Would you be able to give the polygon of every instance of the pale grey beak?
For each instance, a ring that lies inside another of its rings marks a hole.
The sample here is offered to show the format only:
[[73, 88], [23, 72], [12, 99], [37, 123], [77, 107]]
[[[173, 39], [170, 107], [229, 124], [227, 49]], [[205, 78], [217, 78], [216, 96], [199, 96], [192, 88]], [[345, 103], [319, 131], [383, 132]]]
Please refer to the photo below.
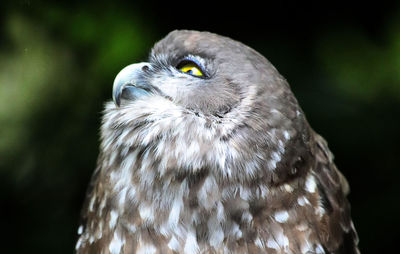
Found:
[[119, 72], [114, 81], [113, 86], [113, 100], [117, 107], [119, 107], [121, 103], [121, 100], [134, 100], [144, 95], [147, 95], [151, 93], [151, 86], [147, 85], [144, 81], [144, 74], [150, 67], [149, 63], [144, 62], [142, 63], [132, 64], [126, 67]]

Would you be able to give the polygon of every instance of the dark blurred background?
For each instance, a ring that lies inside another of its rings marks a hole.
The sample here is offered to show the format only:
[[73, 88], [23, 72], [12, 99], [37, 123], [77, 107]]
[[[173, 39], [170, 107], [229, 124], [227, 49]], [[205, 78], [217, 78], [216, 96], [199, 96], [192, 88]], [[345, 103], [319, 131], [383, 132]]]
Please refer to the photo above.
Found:
[[400, 104], [400, 5], [395, 2], [356, 3], [352, 4], [338, 1], [320, 1], [319, 4], [282, 2], [267, 3], [262, 6], [253, 1], [241, 2], [233, 1], [217, 7], [217, 1], [209, 3], [200, 1], [176, 2], [167, 1], [160, 3], [149, 1], [130, 2], [116, 1], [111, 2], [45, 1], [24, 0], [20, 1], [1, 1], [0, 6], [0, 183], [2, 248], [1, 253], [72, 253], [75, 245], [80, 210], [88, 182], [96, 163], [101, 112], [105, 101], [110, 100], [113, 80], [118, 71], [128, 64], [145, 60], [152, 45], [172, 30], [185, 28], [210, 31], [234, 38], [254, 48], [268, 58], [287, 79], [314, 129], [326, 138], [336, 158], [337, 165], [350, 182], [353, 219], [360, 237], [360, 247], [363, 253], [391, 253], [399, 234], [400, 218], [399, 208]]

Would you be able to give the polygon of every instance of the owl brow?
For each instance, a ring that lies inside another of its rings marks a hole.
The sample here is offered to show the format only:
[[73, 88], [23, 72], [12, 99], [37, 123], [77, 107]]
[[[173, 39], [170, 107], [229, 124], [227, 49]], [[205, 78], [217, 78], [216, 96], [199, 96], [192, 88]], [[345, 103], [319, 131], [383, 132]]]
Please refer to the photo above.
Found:
[[171, 60], [170, 62], [171, 57], [169, 55], [165, 54], [151, 54], [149, 59], [149, 63], [150, 62], [160, 65], [164, 65], [166, 66], [170, 65]]
[[197, 55], [187, 54], [189, 55], [187, 55], [181, 59], [184, 60], [188, 60], [192, 61], [198, 65], [200, 67], [204, 69], [205, 69], [206, 62], [205, 59]]
[[151, 54], [148, 61], [152, 64], [153, 70], [153, 71], [157, 72], [158, 71], [171, 71], [172, 67], [173, 69], [174, 67], [172, 63], [171, 56], [167, 54], [161, 53], [159, 54]]

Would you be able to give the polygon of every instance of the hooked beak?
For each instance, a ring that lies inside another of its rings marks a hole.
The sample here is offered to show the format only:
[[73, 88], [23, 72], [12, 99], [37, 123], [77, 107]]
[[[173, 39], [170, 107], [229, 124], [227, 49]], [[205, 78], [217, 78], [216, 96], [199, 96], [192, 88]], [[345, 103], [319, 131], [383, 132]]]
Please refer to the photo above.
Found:
[[119, 72], [114, 81], [113, 86], [113, 100], [118, 108], [121, 104], [121, 100], [134, 100], [138, 98], [151, 93], [151, 86], [144, 81], [143, 76], [144, 72], [150, 68], [150, 63], [138, 63], [136, 64], [132, 64], [126, 67]]

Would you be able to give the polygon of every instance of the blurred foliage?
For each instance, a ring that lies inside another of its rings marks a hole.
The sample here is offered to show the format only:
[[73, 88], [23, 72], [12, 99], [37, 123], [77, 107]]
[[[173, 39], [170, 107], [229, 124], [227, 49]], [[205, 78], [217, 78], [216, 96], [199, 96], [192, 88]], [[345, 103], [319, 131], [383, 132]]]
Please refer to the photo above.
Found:
[[317, 53], [328, 73], [340, 90], [348, 96], [364, 100], [373, 100], [380, 96], [384, 96], [390, 94], [400, 99], [400, 42], [400, 37], [398, 32], [400, 28], [399, 21], [385, 33], [385, 38], [381, 46], [370, 39], [357, 28], [346, 27], [336, 31], [330, 31], [329, 35], [324, 35], [319, 43]]
[[[396, 215], [399, 208], [397, 183], [399, 175], [397, 159], [399, 155], [400, 73], [400, 9], [389, 5], [372, 6], [368, 11], [359, 11], [358, 4], [344, 9], [339, 5], [316, 11], [306, 5], [277, 4], [269, 7], [267, 16], [260, 8], [241, 6], [231, 10], [208, 9], [206, 15], [203, 9], [196, 11], [168, 4], [111, 2], [81, 3], [74, 1], [26, 1], [12, 3], [0, 2], [0, 193], [7, 246], [6, 253], [70, 253], [74, 247], [80, 209], [88, 182], [95, 165], [98, 149], [98, 131], [103, 103], [111, 98], [112, 82], [118, 71], [128, 64], [144, 60], [153, 44], [170, 30], [183, 27], [200, 30], [208, 30], [240, 40], [264, 54], [289, 81], [313, 128], [327, 139], [336, 157], [336, 163], [348, 178], [352, 188], [351, 198], [354, 221], [361, 237], [360, 247], [370, 253], [386, 253], [395, 245], [396, 227], [400, 225], [400, 218]], [[250, 30], [255, 24], [262, 29]], [[221, 18], [221, 12], [225, 12], [227, 17]]]

